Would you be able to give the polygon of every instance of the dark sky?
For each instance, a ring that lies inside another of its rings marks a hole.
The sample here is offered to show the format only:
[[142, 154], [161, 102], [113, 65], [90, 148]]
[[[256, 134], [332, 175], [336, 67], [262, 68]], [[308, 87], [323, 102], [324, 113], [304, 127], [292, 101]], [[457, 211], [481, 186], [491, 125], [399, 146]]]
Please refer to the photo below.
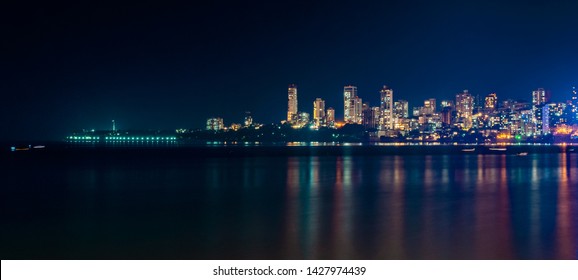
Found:
[[385, 84], [393, 88], [395, 99], [409, 99], [410, 107], [420, 105], [425, 98], [454, 98], [456, 93], [464, 89], [481, 96], [495, 91], [500, 98], [530, 99], [531, 89], [542, 87], [551, 90], [553, 99], [561, 101], [569, 98], [571, 86], [578, 83], [578, 1], [486, 1], [314, 1], [208, 1], [204, 4], [174, 5], [162, 1], [106, 5], [98, 1], [81, 1], [65, 4], [22, 2], [17, 6], [3, 7], [0, 18], [1, 27], [0, 140], [29, 139], [59, 139], [72, 130], [83, 128], [107, 129], [112, 119], [116, 119], [120, 129], [135, 128], [175, 129], [203, 127], [207, 116], [223, 116], [226, 124], [242, 121], [244, 111], [251, 110], [256, 121], [264, 123], [277, 122], [286, 116], [287, 84], [296, 83], [299, 87], [299, 110], [311, 112], [315, 97], [326, 98], [326, 104], [335, 108], [339, 119], [343, 114], [342, 87], [347, 84], [357, 85], [360, 97], [377, 105], [380, 87]]

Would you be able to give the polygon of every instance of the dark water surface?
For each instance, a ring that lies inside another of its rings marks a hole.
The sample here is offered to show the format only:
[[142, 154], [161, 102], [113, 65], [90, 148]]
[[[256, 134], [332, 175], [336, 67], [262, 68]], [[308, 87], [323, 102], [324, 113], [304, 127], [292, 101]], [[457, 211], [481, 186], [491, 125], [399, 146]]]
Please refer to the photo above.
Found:
[[125, 153], [80, 151], [57, 153], [1, 154], [1, 229], [0, 258], [5, 259], [370, 259], [577, 259], [578, 234], [578, 154], [544, 153], [523, 156], [494, 154], [404, 155], [359, 155], [337, 154], [298, 156], [212, 156], [159, 151]]

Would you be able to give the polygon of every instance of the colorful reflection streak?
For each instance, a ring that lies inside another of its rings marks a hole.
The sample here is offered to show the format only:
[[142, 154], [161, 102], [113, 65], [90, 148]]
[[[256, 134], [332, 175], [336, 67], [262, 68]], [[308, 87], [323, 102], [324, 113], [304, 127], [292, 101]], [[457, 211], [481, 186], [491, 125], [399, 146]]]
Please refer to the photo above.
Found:
[[293, 201], [289, 205], [286, 229], [290, 233], [290, 255], [296, 258], [436, 259], [576, 259], [576, 194], [577, 178], [576, 155], [568, 154], [552, 155], [546, 154], [525, 156], [503, 155], [383, 156], [375, 157], [313, 157], [308, 159], [290, 158], [287, 165], [287, 194]]
[[4, 259], [76, 259], [400, 259], [576, 259], [578, 227], [578, 154], [480, 155], [356, 155], [344, 153], [340, 156], [328, 155], [302, 156], [269, 156], [176, 158], [160, 154], [154, 157], [94, 157], [89, 160], [50, 158], [32, 161], [22, 158], [3, 165], [5, 172], [1, 186], [1, 254]]

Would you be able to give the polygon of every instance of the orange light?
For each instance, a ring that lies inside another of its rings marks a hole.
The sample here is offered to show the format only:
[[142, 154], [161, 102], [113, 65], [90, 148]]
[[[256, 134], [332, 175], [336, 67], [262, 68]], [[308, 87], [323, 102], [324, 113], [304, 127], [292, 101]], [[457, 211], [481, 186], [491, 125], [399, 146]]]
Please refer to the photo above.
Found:
[[556, 135], [567, 135], [572, 134], [573, 130], [573, 127], [565, 125], [560, 125], [556, 127], [554, 133]]
[[342, 122], [336, 122], [335, 125], [336, 128], [340, 128], [344, 126], [346, 124]]
[[503, 140], [506, 139], [511, 139], [512, 137], [512, 135], [508, 133], [500, 133], [497, 135], [497, 139]]

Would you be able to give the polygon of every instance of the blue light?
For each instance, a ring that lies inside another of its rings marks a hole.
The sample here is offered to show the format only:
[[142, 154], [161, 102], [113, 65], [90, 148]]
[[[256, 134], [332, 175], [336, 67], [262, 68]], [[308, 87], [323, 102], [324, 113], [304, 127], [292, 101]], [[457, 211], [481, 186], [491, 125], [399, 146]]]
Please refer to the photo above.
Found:
[[16, 151], [16, 147], [11, 147], [11, 151], [13, 152]]

